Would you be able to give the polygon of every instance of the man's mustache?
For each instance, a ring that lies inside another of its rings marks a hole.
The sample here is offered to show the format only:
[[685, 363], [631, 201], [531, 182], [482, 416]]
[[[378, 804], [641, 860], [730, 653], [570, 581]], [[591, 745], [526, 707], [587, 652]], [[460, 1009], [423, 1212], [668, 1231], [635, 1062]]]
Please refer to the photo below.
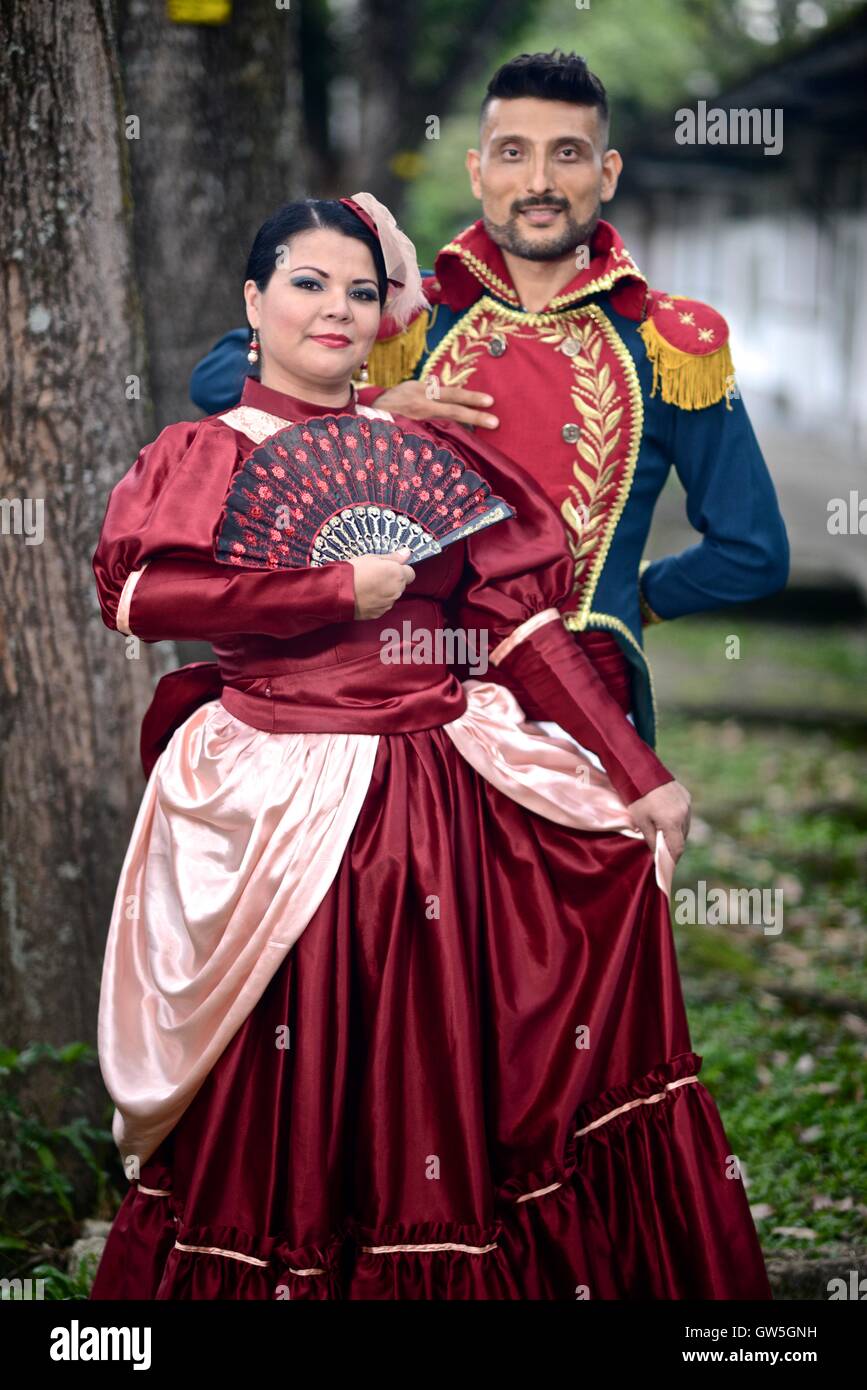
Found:
[[569, 207], [568, 201], [562, 200], [553, 201], [551, 200], [534, 200], [517, 203], [513, 203], [512, 208], [513, 213], [533, 208], [544, 208], [548, 209], [568, 211]]

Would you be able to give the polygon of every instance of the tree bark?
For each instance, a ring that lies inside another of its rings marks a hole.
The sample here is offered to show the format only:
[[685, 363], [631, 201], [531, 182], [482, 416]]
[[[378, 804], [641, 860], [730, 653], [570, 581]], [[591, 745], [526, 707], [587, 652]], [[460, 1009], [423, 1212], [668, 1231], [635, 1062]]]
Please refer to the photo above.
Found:
[[143, 648], [129, 660], [123, 638], [105, 628], [98, 611], [91, 561], [110, 488], [131, 465], [150, 428], [143, 386], [143, 336], [131, 260], [126, 145], [120, 127], [119, 75], [110, 0], [86, 0], [64, 7], [5, 0], [0, 25], [6, 73], [0, 87], [0, 124], [4, 139], [0, 194], [4, 211], [0, 241], [0, 496], [3, 502], [0, 577], [0, 861], [2, 865], [0, 1035], [5, 1043], [95, 1041], [102, 951], [119, 868], [143, 787], [138, 754], [138, 728], [160, 666], [154, 648]]
[[258, 225], [280, 205], [307, 192], [299, 97], [300, 83], [295, 68], [297, 7], [278, 10], [272, 0], [246, 0], [233, 6], [231, 22], [214, 26], [172, 23], [166, 16], [166, 7], [151, 0], [123, 0], [119, 22], [127, 117], [139, 118], [129, 143], [132, 171], [136, 263], [144, 307], [151, 385], [158, 429], [173, 421], [199, 417], [187, 394], [191, 369], [220, 335], [246, 322], [242, 290], [247, 256]]

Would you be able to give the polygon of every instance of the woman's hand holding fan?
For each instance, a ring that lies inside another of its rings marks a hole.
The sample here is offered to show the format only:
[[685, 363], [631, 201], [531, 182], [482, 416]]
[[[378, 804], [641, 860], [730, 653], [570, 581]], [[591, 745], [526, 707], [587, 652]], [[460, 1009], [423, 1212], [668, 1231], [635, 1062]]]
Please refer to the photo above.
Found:
[[408, 563], [411, 553], [407, 546], [385, 556], [369, 555], [354, 557], [350, 560], [354, 570], [356, 618], [361, 620], [381, 618], [401, 596], [406, 586], [415, 579], [415, 572]]

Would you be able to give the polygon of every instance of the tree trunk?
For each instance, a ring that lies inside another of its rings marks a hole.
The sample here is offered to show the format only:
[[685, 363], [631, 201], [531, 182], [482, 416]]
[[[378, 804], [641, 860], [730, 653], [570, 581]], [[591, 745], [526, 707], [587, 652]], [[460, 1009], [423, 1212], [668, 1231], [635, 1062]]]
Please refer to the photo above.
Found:
[[147, 0], [124, 0], [119, 22], [127, 116], [138, 119], [130, 123], [136, 266], [144, 307], [151, 385], [158, 429], [173, 421], [199, 417], [188, 396], [189, 372], [222, 333], [246, 323], [242, 290], [247, 256], [258, 225], [279, 205], [305, 192], [304, 142], [298, 139], [300, 86], [295, 69], [297, 9], [277, 9], [273, 0], [237, 0], [229, 23], [216, 25], [177, 24], [166, 18], [166, 6]]
[[[91, 563], [110, 488], [131, 465], [151, 426], [144, 403], [142, 334], [131, 261], [126, 146], [122, 133], [118, 66], [110, 0], [83, 0], [62, 9], [21, 0], [3, 0], [0, 32], [6, 72], [0, 88], [0, 123], [4, 140], [0, 250], [0, 485], [2, 532], [0, 660], [0, 860], [2, 864], [0, 947], [3, 981], [0, 1032], [3, 1042], [95, 1040], [102, 951], [120, 864], [143, 788], [137, 734], [160, 665], [154, 648], [143, 648], [130, 660], [123, 637], [106, 629], [99, 615]], [[105, 1095], [95, 1075], [93, 1097]]]

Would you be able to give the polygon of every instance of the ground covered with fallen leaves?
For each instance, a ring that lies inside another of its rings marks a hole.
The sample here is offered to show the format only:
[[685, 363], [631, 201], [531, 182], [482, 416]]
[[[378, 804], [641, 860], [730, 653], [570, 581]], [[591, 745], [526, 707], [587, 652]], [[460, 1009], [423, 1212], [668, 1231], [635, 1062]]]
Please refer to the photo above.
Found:
[[[646, 636], [660, 710], [658, 752], [693, 796], [693, 829], [675, 878], [674, 901], [682, 888], [781, 890], [781, 931], [758, 921], [674, 924], [694, 1050], [703, 1056], [702, 1080], [713, 1093], [745, 1176], [750, 1201], [766, 1254], [844, 1255], [867, 1244], [867, 1198], [863, 1183], [867, 1041], [867, 978], [863, 969], [867, 875], [867, 636], [851, 628], [794, 628], [717, 620], [683, 620], [652, 629]], [[740, 658], [726, 658], [726, 638], [740, 636]]]

